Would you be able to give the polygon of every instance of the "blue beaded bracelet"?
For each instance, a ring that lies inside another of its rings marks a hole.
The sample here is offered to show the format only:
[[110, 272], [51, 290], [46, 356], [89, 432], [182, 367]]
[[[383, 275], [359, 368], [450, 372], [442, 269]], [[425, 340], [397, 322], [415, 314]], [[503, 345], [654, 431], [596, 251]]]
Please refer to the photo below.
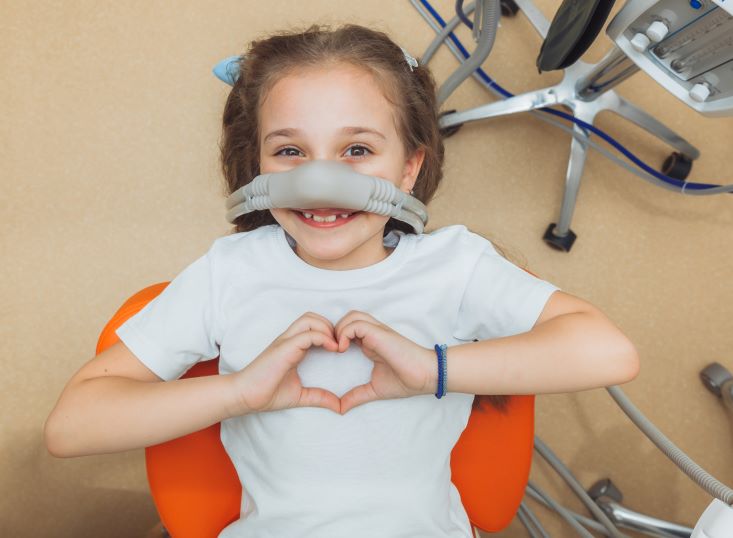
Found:
[[435, 395], [438, 399], [442, 398], [445, 394], [447, 374], [447, 344], [436, 344], [434, 348], [436, 352], [438, 361], [438, 384], [437, 391]]

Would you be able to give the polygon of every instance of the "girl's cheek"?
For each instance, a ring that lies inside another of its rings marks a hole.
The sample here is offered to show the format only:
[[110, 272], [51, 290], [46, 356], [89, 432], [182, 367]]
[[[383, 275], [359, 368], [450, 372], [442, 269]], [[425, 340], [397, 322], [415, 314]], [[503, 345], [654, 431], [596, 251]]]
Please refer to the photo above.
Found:
[[390, 166], [385, 166], [384, 162], [377, 162], [374, 158], [361, 161], [354, 160], [347, 163], [357, 172], [368, 175], [371, 175], [387, 179], [395, 175]]
[[269, 173], [281, 171], [291, 168], [287, 166], [283, 166], [274, 159], [267, 155], [265, 156], [261, 156], [260, 161], [260, 173]]
[[401, 176], [399, 167], [391, 167], [379, 166], [381, 167], [376, 167], [372, 170], [364, 171], [358, 170], [361, 172], [366, 174], [371, 175], [385, 179], [393, 183], [398, 184]]

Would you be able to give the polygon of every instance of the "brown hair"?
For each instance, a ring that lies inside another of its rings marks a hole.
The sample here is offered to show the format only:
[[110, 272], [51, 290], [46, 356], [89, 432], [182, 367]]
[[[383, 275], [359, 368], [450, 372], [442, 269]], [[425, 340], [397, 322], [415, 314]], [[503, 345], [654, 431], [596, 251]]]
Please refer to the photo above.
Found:
[[[223, 114], [223, 127], [221, 143], [221, 164], [228, 194], [249, 183], [259, 174], [260, 133], [259, 116], [260, 106], [268, 92], [280, 78], [298, 69], [345, 63], [367, 70], [381, 87], [387, 100], [393, 105], [398, 132], [404, 144], [405, 154], [409, 156], [419, 149], [425, 150], [425, 156], [413, 189], [413, 195], [427, 205], [433, 197], [443, 176], [444, 145], [439, 129], [435, 82], [430, 71], [423, 65], [410, 68], [400, 47], [384, 33], [349, 23], [334, 30], [317, 24], [302, 31], [295, 30], [276, 34], [253, 42], [238, 62], [240, 75], [227, 99]], [[244, 232], [277, 222], [269, 211], [254, 211], [237, 217], [234, 232]], [[485, 399], [500, 410], [504, 408], [507, 396], [477, 396], [473, 407], [478, 408]], [[384, 235], [395, 229], [408, 233], [415, 233], [409, 224], [390, 218], [385, 226]]]

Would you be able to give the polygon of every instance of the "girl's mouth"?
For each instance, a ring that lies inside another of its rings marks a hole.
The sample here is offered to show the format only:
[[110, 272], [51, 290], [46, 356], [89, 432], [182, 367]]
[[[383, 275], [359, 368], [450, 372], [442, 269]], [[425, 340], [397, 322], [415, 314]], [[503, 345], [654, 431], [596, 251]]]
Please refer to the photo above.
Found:
[[341, 226], [353, 220], [362, 213], [362, 211], [358, 211], [347, 214], [335, 214], [323, 217], [306, 211], [291, 210], [297, 215], [300, 220], [313, 227], [318, 228], [331, 228]]

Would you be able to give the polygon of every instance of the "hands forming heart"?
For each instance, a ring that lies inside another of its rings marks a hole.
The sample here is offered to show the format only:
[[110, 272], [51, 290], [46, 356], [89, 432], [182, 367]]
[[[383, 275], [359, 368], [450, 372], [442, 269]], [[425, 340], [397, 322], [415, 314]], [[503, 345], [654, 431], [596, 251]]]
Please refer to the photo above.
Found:
[[377, 320], [369, 314], [358, 311], [351, 311], [334, 326], [334, 333], [339, 353], [348, 349], [351, 340], [355, 341], [367, 358], [374, 362], [371, 378], [368, 383], [354, 387], [340, 398], [340, 411], [343, 415], [350, 409], [371, 401], [400, 398], [418, 395], [435, 393], [437, 382], [437, 369], [434, 351], [420, 346]]
[[[372, 401], [435, 393], [437, 384], [437, 365], [434, 351], [416, 344], [365, 312], [351, 310], [334, 326], [326, 317], [308, 311], [297, 319], [259, 355], [242, 370], [230, 375], [234, 393], [230, 416], [297, 407], [324, 407], [342, 415], [355, 407]], [[317, 387], [303, 387], [296, 367], [304, 359], [309, 348], [316, 344], [334, 352], [345, 352], [353, 339], [360, 347], [364, 355], [374, 363], [370, 381], [351, 389], [340, 398], [331, 392]]]

